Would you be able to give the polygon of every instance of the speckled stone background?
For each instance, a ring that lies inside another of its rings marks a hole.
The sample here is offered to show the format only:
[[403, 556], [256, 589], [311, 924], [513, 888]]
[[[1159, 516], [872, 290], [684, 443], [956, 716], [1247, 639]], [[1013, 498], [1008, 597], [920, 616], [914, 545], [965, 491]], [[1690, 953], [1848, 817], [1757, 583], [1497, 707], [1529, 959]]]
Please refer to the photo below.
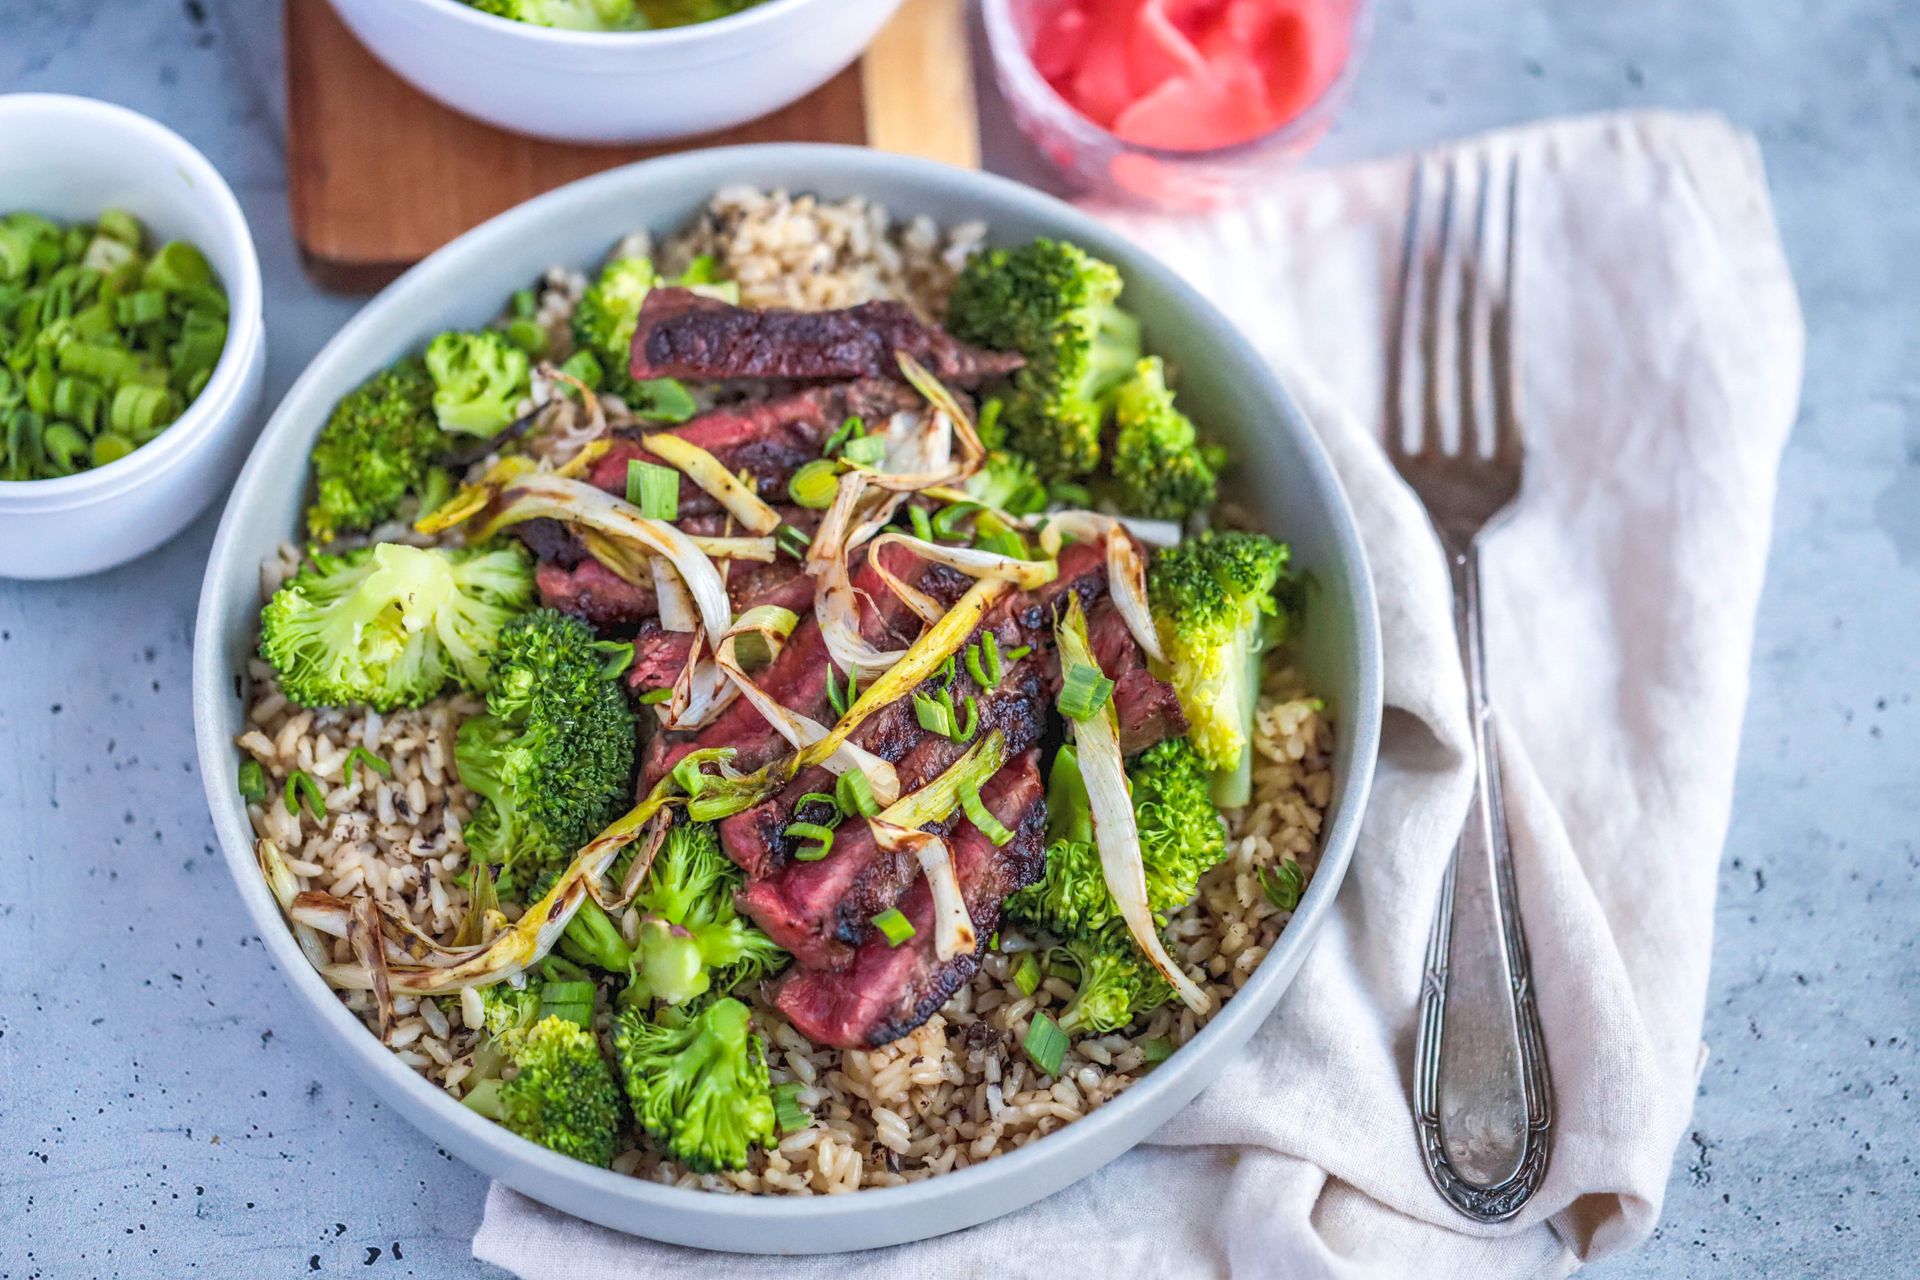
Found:
[[[1920, 78], [1920, 6], [1902, 0], [1385, 0], [1358, 90], [1322, 157], [1353, 158], [1555, 113], [1650, 105], [1721, 109], [1761, 138], [1810, 331], [1804, 408], [1784, 465], [1732, 834], [1723, 860], [1707, 1038], [1712, 1047], [1690, 1138], [1677, 1153], [1660, 1230], [1638, 1253], [1593, 1269], [1597, 1277], [1910, 1276], [1920, 1267], [1920, 1057], [1920, 823]], [[215, 848], [192, 758], [188, 681], [192, 615], [214, 512], [167, 548], [112, 573], [66, 584], [0, 584], [0, 1278], [498, 1274], [468, 1257], [485, 1183], [367, 1096], [297, 1014], [240, 911]], [[58, 90], [104, 97], [154, 114], [206, 150], [238, 190], [259, 242], [269, 286], [270, 404], [359, 301], [317, 293], [299, 273], [286, 219], [278, 13], [274, 0], [0, 0], [0, 90]], [[993, 167], [1038, 180], [1035, 162], [989, 100], [988, 155]]]

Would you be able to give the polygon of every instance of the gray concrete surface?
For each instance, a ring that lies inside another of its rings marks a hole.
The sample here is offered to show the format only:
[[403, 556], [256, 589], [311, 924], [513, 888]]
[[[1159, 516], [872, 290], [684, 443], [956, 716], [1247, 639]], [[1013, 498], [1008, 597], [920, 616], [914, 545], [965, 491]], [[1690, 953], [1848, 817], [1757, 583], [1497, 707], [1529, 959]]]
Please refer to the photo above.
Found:
[[[1920, 1148], [1916, 1128], [1920, 758], [1920, 109], [1920, 13], [1909, 0], [1389, 0], [1353, 100], [1319, 159], [1356, 157], [1549, 114], [1654, 104], [1721, 109], [1761, 137], [1810, 330], [1805, 407], [1786, 457], [1732, 832], [1723, 862], [1707, 1038], [1712, 1047], [1690, 1139], [1676, 1155], [1661, 1227], [1642, 1250], [1592, 1269], [1601, 1277], [1914, 1275], [1920, 1246]], [[283, 997], [219, 865], [192, 760], [187, 677], [192, 613], [213, 514], [167, 548], [103, 577], [62, 584], [0, 584], [0, 1278], [497, 1274], [468, 1258], [485, 1182], [367, 1097]], [[317, 293], [298, 272], [285, 214], [277, 5], [268, 0], [0, 0], [0, 90], [68, 90], [120, 101], [160, 117], [205, 149], [239, 189], [266, 259], [274, 398], [359, 302]], [[1036, 163], [989, 103], [989, 156], [996, 168], [1037, 178]]]

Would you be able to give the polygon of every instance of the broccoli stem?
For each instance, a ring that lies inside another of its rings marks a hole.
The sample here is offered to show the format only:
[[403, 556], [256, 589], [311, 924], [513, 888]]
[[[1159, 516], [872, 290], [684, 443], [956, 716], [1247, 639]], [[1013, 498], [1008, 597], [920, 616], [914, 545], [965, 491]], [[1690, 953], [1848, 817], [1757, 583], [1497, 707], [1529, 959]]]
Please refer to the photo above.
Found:
[[1243, 700], [1242, 737], [1244, 745], [1236, 762], [1231, 768], [1215, 772], [1212, 777], [1211, 792], [1214, 803], [1221, 808], [1239, 808], [1249, 803], [1251, 794], [1251, 770], [1254, 751], [1252, 746], [1253, 722], [1262, 676], [1264, 647], [1257, 639], [1248, 645], [1244, 658], [1246, 695]]

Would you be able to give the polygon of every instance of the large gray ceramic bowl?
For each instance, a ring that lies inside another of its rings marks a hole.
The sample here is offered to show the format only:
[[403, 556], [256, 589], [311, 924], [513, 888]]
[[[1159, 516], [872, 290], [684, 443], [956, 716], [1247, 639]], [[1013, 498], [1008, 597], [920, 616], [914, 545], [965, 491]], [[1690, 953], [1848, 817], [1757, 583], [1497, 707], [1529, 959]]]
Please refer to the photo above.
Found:
[[[202, 774], [227, 862], [256, 925], [301, 1003], [378, 1095], [447, 1150], [535, 1199], [610, 1227], [681, 1244], [744, 1252], [806, 1253], [884, 1246], [953, 1231], [1022, 1207], [1084, 1177], [1140, 1141], [1209, 1083], [1271, 1012], [1325, 920], [1352, 853], [1375, 760], [1382, 697], [1375, 602], [1353, 518], [1326, 457], [1293, 401], [1227, 320], [1170, 271], [1097, 223], [1053, 199], [1005, 180], [864, 150], [821, 146], [756, 146], [656, 159], [570, 185], [500, 216], [438, 252], [374, 299], [321, 353], [280, 404], [233, 491], [213, 549], [198, 616], [194, 702]], [[478, 1117], [402, 1064], [346, 1010], [302, 957], [256, 867], [247, 817], [233, 782], [245, 700], [237, 680], [255, 643], [260, 562], [297, 531], [307, 487], [306, 455], [332, 404], [367, 375], [443, 330], [488, 319], [508, 295], [554, 263], [590, 265], [636, 225], [666, 232], [690, 220], [717, 187], [742, 183], [880, 200], [897, 214], [928, 214], [945, 223], [984, 218], [994, 240], [1016, 242], [1038, 235], [1069, 238], [1124, 269], [1127, 305], [1143, 318], [1149, 347], [1180, 367], [1183, 405], [1233, 450], [1232, 488], [1294, 547], [1295, 562], [1314, 579], [1301, 662], [1338, 726], [1333, 792], [1319, 869], [1289, 927], [1240, 994], [1187, 1046], [1110, 1104], [1052, 1135], [982, 1165], [897, 1188], [811, 1198], [729, 1196], [663, 1187], [562, 1158]]]

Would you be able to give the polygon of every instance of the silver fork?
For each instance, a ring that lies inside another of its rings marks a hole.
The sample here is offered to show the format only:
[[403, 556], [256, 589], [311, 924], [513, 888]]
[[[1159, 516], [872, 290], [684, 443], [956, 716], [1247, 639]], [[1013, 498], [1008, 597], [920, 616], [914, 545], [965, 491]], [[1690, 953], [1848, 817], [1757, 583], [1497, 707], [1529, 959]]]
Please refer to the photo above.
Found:
[[1484, 1223], [1516, 1215], [1544, 1178], [1552, 1143], [1552, 1093], [1519, 912], [1481, 637], [1479, 549], [1482, 538], [1502, 521], [1521, 486], [1523, 449], [1517, 410], [1513, 315], [1519, 185], [1516, 161], [1484, 153], [1447, 162], [1421, 162], [1416, 172], [1406, 232], [1400, 311], [1387, 390], [1387, 449], [1397, 469], [1425, 505], [1449, 563], [1475, 756], [1475, 791], [1443, 885], [1428, 947], [1415, 1060], [1415, 1122], [1424, 1162], [1437, 1190], [1459, 1211]]

